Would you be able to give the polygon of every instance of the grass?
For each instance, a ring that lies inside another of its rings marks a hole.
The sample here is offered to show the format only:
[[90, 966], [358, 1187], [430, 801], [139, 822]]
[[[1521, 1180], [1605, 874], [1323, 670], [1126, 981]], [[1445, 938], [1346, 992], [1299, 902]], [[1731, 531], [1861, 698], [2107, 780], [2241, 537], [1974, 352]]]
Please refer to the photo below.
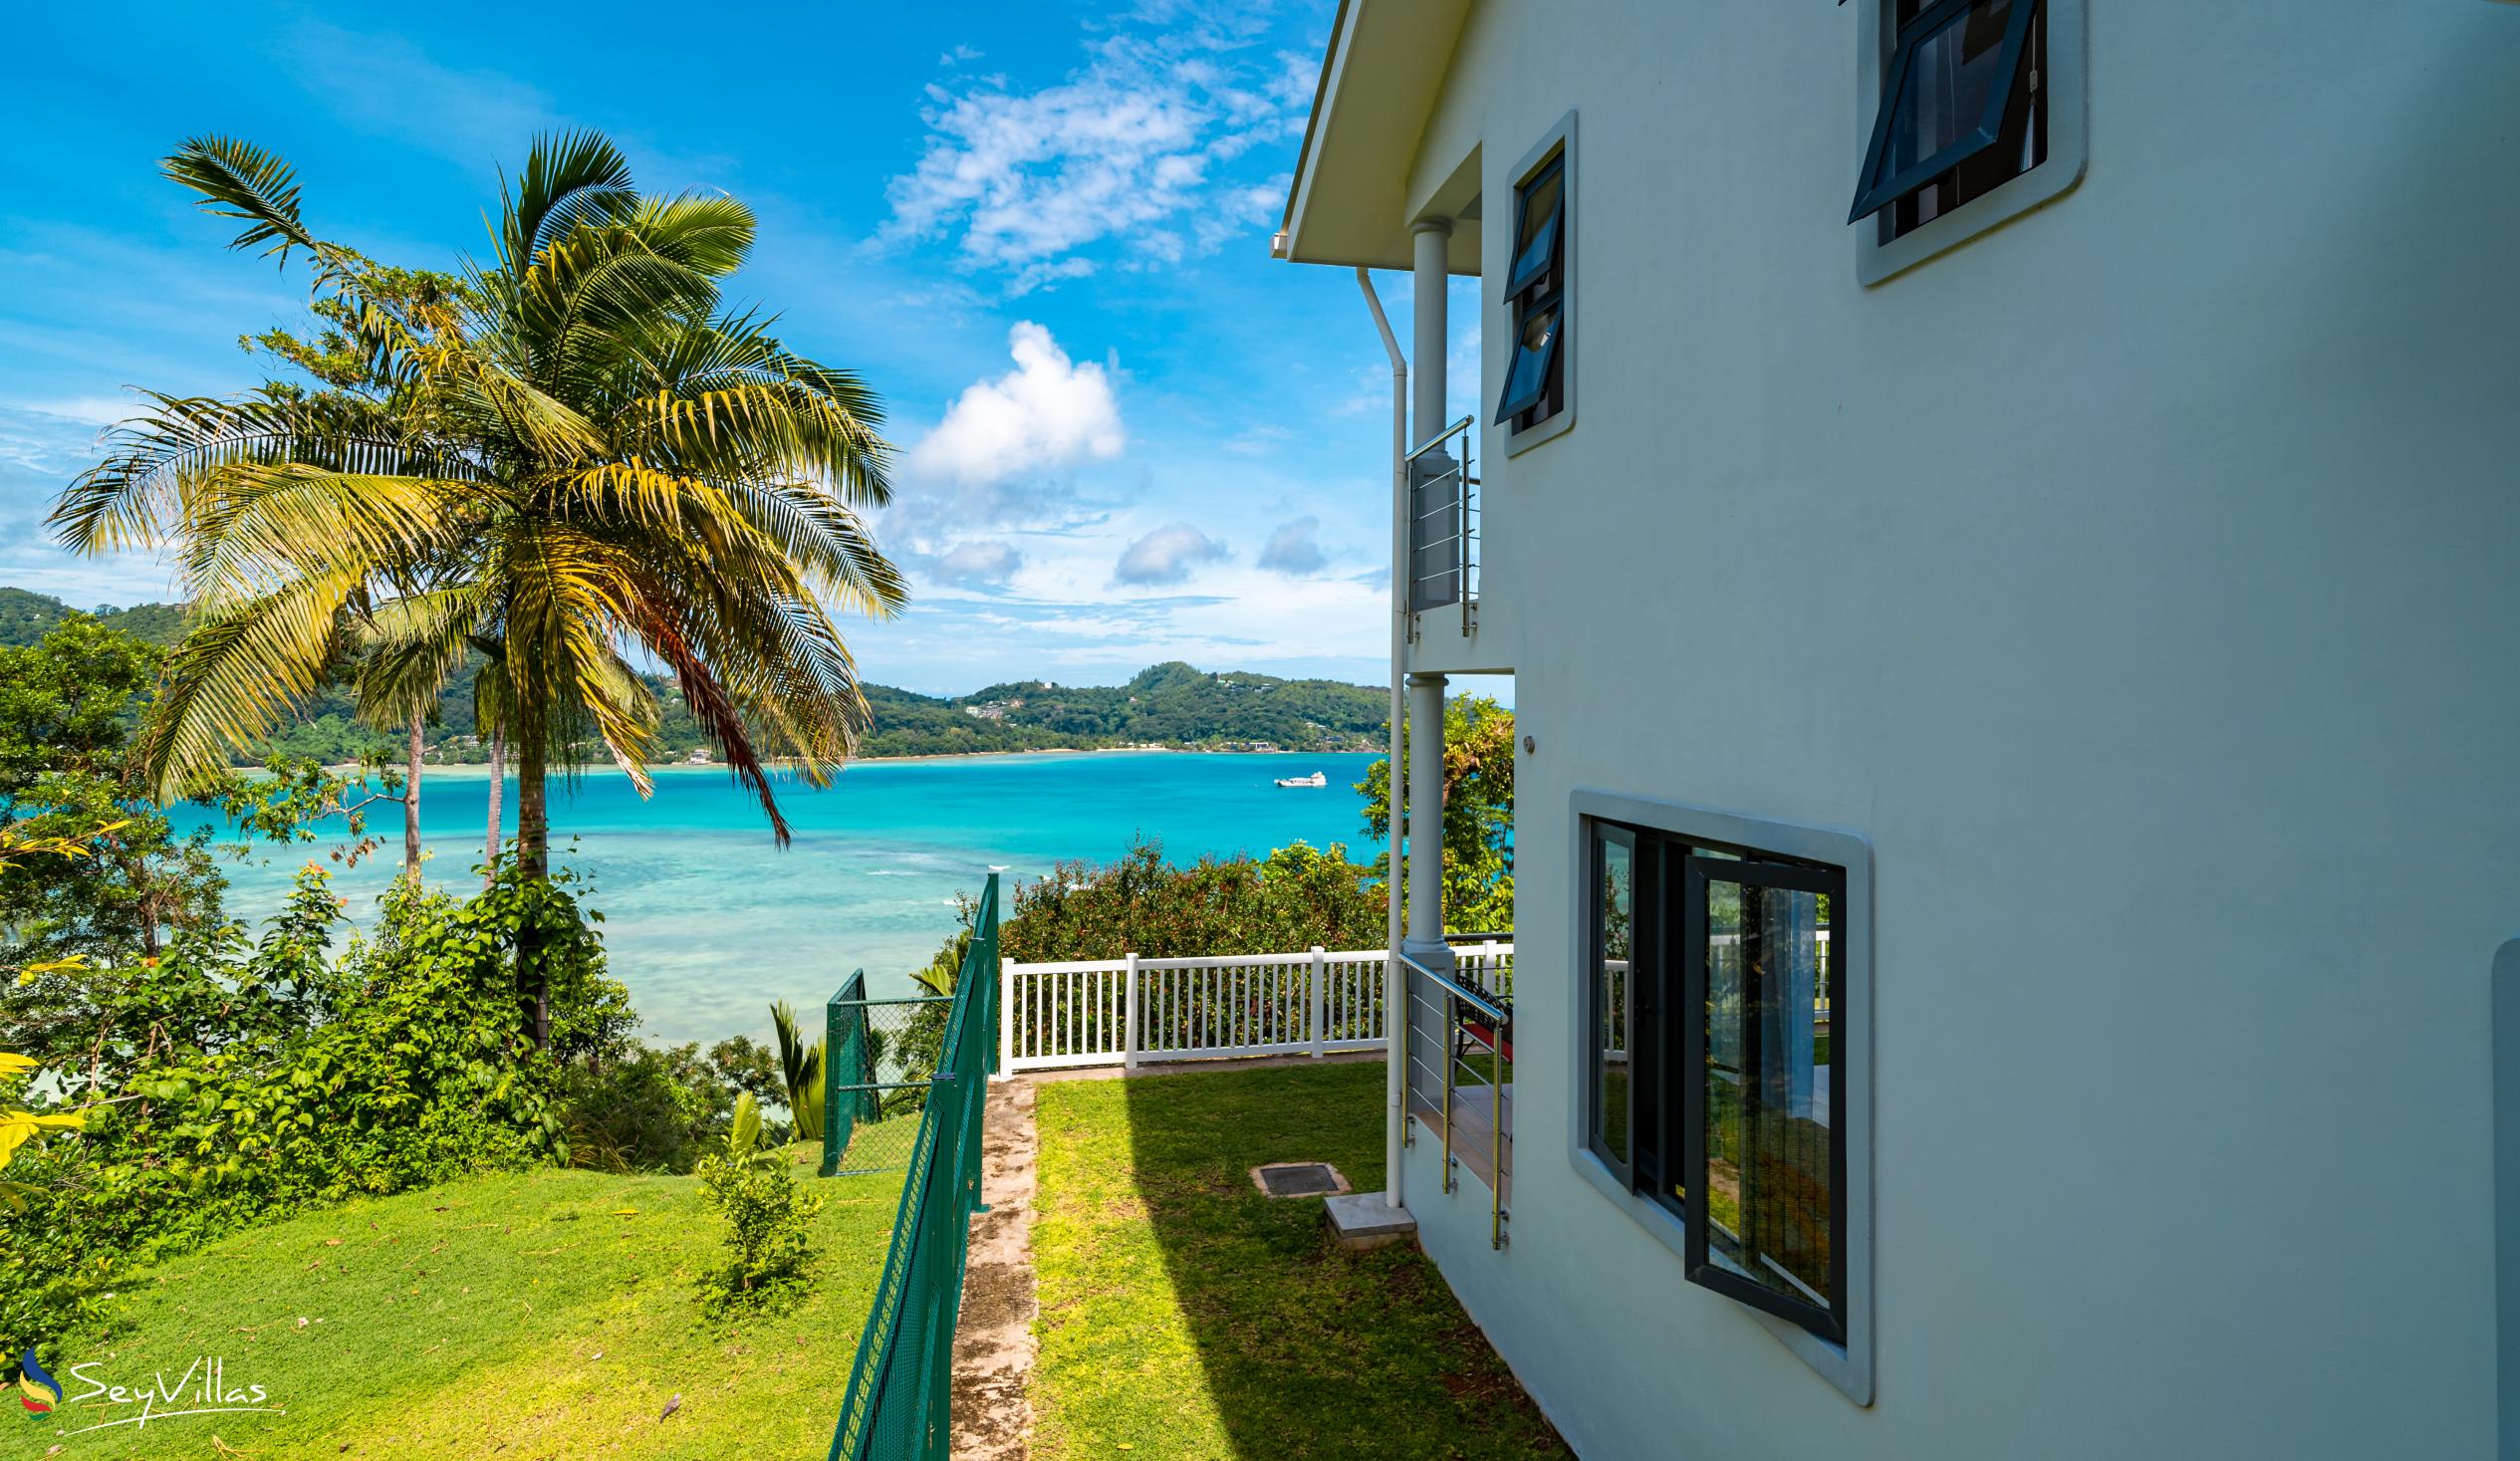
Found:
[[[72, 1344], [52, 1367], [74, 1401], [84, 1389], [67, 1367], [93, 1360], [99, 1381], [145, 1388], [158, 1373], [171, 1389], [198, 1356], [220, 1359], [227, 1390], [259, 1383], [286, 1413], [190, 1416], [64, 1437], [56, 1433], [136, 1413], [137, 1405], [69, 1403], [49, 1417], [0, 1416], [0, 1456], [59, 1454], [60, 1461], [228, 1457], [766, 1458], [823, 1456], [886, 1244], [900, 1187], [897, 1173], [817, 1181], [827, 1205], [816, 1221], [814, 1286], [808, 1300], [786, 1316], [713, 1326], [699, 1314], [694, 1280], [720, 1258], [720, 1222], [703, 1207], [693, 1178], [547, 1171], [482, 1178], [321, 1212], [242, 1235], [130, 1279], [107, 1333]], [[814, 1151], [791, 1148], [809, 1181]]]
[[1370, 1063], [1139, 1079], [1046, 1084], [1038, 1095], [1040, 1146], [1036, 1229], [1040, 1352], [1033, 1383], [1037, 1458], [1060, 1461], [1125, 1452], [1167, 1458], [1499, 1458], [1568, 1455], [1426, 1258], [1404, 1244], [1358, 1256], [1336, 1248], [1317, 1200], [1260, 1197], [1247, 1170], [1274, 1160], [1330, 1160], [1359, 1192], [1382, 1186], [1384, 1068]]

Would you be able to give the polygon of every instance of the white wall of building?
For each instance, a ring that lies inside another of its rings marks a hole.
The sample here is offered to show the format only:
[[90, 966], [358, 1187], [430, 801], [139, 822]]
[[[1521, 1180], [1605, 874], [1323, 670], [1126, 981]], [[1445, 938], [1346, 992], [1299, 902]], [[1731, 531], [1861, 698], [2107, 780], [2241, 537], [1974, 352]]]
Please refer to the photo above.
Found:
[[[2520, 910], [2520, 14], [2473, 0], [2095, 0], [2089, 28], [2089, 174], [2058, 202], [1881, 287], [1860, 287], [1845, 213], [1859, 156], [1856, 5], [1495, 0], [1474, 7], [1416, 165], [1419, 197], [1475, 150], [1485, 166], [1486, 339], [1505, 340], [1506, 168], [1566, 111], [1579, 111], [1579, 423], [1520, 458], [1485, 450], [1485, 582], [1535, 753], [1520, 767], [1517, 1179], [1509, 1250], [1488, 1251], [1484, 1192], [1439, 1197], [1429, 1142], [1411, 1152], [1410, 1203], [1456, 1291], [1586, 1457], [2486, 1457], [2496, 1438], [2487, 976]], [[1570, 1150], [1577, 787], [1854, 831], [1875, 847], [1877, 1403], [1857, 1408], [1730, 1301], [1683, 1283], [1678, 1262], [1575, 1171]]]

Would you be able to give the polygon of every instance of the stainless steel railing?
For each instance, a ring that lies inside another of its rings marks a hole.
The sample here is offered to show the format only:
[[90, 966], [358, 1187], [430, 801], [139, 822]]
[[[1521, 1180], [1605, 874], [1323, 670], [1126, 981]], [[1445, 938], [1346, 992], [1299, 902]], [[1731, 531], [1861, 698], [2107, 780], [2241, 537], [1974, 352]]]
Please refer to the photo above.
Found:
[[1477, 508], [1478, 479], [1474, 465], [1475, 416], [1464, 416], [1409, 452], [1405, 465], [1409, 494], [1408, 633], [1411, 643], [1416, 640], [1421, 612], [1457, 604], [1464, 636], [1474, 630], [1479, 588]]
[[[1442, 1143], [1441, 1191], [1448, 1196], [1457, 1190], [1458, 1156], [1454, 1150], [1457, 1107], [1465, 1103], [1464, 1092], [1484, 1094], [1465, 1102], [1475, 1106], [1482, 1097], [1486, 1106], [1487, 1174], [1491, 1195], [1491, 1247], [1502, 1250], [1510, 1214], [1506, 1199], [1511, 1159], [1511, 1118], [1512, 1007], [1510, 997], [1475, 979], [1431, 968], [1403, 952], [1397, 955], [1407, 978], [1406, 1045], [1402, 1093], [1404, 1143], [1414, 1144], [1409, 1091], [1421, 1074], [1428, 1088], [1440, 1088], [1437, 1125]], [[1422, 1031], [1432, 1037], [1433, 1052], [1423, 1052]], [[1504, 971], [1482, 968], [1491, 978]]]

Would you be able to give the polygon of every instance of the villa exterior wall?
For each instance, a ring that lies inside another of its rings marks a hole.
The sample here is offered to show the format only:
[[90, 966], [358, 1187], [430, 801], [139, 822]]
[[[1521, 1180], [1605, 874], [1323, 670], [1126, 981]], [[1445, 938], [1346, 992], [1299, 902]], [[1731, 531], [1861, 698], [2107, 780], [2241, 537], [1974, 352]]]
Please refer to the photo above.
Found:
[[[1414, 170], [1421, 197], [1475, 150], [1485, 172], [1485, 399], [1500, 389], [1511, 166], [1568, 110], [1577, 112], [1578, 423], [1518, 457], [1488, 430], [1483, 507], [1491, 658], [1514, 666], [1520, 728], [1537, 742], [1518, 770], [1517, 1172], [1508, 1250], [1489, 1251], [1484, 1193], [1441, 1198], [1429, 1142], [1409, 1153], [1409, 1206], [1463, 1302], [1582, 1455], [1608, 1457], [2489, 1456], [2497, 1438], [2488, 973], [2520, 922], [2520, 13], [2476, 0], [2099, 0], [2088, 21], [2089, 173], [2058, 201], [1880, 286], [1860, 286], [1846, 213], [1859, 153], [1858, 6], [1488, 0], [1469, 17]], [[1875, 1403], [1853, 1404], [1734, 1302], [1683, 1282], [1680, 1261], [1582, 1174], [1575, 1146], [1579, 788], [1850, 831], [1874, 849]]]

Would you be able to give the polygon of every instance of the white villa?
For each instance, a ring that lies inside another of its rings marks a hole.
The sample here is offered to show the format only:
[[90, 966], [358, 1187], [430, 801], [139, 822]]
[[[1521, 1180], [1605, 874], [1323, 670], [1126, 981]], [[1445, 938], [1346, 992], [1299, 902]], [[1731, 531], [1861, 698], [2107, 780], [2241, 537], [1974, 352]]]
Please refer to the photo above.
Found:
[[[2520, 8], [2470, 0], [1344, 0], [1276, 250], [1297, 264], [1413, 271], [1407, 416], [1394, 445], [1394, 682], [1425, 765], [1451, 677], [1511, 674], [1519, 724], [1516, 977], [1447, 953], [1433, 847], [1409, 860], [1405, 1059], [1392, 1062], [1392, 1182], [1344, 1210], [1398, 1212], [1555, 1426], [1587, 1458], [2520, 1457]], [[1483, 358], [1472, 417], [1446, 419], [1447, 281], [1475, 277]], [[1410, 821], [1439, 820], [1439, 778], [1409, 785]], [[1484, 1050], [1502, 1089], [1444, 1078]]]

